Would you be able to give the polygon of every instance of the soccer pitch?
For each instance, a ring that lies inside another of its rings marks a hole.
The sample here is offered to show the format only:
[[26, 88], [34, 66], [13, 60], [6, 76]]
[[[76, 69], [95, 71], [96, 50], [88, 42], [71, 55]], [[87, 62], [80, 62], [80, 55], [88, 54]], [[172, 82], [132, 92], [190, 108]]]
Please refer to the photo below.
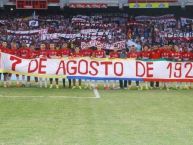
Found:
[[100, 98], [97, 98], [95, 93], [91, 90], [53, 89], [27, 88], [0, 88], [0, 145], [193, 145], [193, 90], [173, 90], [169, 91], [163, 90], [148, 90], [144, 91], [130, 90], [99, 90]]

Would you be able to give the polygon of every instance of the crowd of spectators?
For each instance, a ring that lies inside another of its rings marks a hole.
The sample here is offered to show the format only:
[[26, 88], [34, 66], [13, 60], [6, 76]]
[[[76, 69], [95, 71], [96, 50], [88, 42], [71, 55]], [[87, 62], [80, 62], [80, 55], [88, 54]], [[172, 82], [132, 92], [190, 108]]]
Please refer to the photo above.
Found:
[[[130, 45], [135, 45], [137, 50], [140, 51], [143, 45], [149, 45], [150, 47], [156, 45], [160, 46], [167, 45], [177, 45], [181, 49], [186, 48], [191, 52], [193, 47], [192, 38], [193, 38], [192, 34], [193, 22], [191, 18], [184, 22], [180, 18], [176, 19], [174, 15], [171, 14], [167, 15], [154, 17], [148, 16], [140, 16], [134, 17], [127, 14], [97, 14], [90, 16], [86, 16], [80, 15], [67, 17], [62, 15], [45, 15], [47, 16], [35, 15], [35, 13], [31, 16], [16, 16], [12, 15], [6, 16], [0, 16], [0, 41], [7, 41], [9, 45], [11, 42], [15, 42], [19, 45], [25, 43], [29, 45], [33, 44], [37, 48], [39, 48], [40, 43], [43, 42], [47, 44], [50, 42], [55, 42], [57, 46], [61, 46], [65, 42], [72, 46], [71, 44], [77, 45], [81, 47], [81, 42], [85, 41], [88, 42], [94, 39], [103, 43], [108, 43], [110, 44], [125, 40], [127, 49]], [[73, 37], [69, 38], [65, 37], [58, 37], [56, 38], [46, 37], [46, 34], [60, 34], [80, 34], [80, 36]], [[26, 32], [25, 34], [18, 33], [24, 31], [41, 30], [44, 29], [48, 30], [44, 34], [40, 33], [31, 33]], [[87, 30], [90, 29], [96, 29], [96, 35], [92, 36], [91, 31], [83, 35], [80, 32], [83, 30]], [[165, 36], [171, 33], [180, 35], [180, 36], [170, 37]], [[190, 36], [182, 36], [191, 33]], [[101, 32], [104, 33], [101, 35], [97, 35]], [[43, 34], [45, 37], [41, 38]]]

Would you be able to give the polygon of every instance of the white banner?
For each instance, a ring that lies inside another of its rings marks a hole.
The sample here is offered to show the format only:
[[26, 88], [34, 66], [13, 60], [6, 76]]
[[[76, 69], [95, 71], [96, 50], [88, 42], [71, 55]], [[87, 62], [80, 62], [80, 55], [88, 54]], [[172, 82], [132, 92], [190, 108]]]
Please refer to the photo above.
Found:
[[128, 40], [127, 42], [127, 46], [130, 47], [134, 45], [136, 47], [139, 45], [132, 40]]
[[98, 29], [84, 29], [79, 32], [82, 34], [86, 34], [97, 33], [98, 31]]
[[85, 49], [91, 47], [103, 46], [101, 47], [104, 49], [113, 50], [115, 47], [120, 50], [123, 49], [127, 48], [126, 47], [126, 41], [125, 40], [116, 42], [112, 44], [104, 43], [96, 40], [92, 40], [88, 42], [81, 42], [81, 49]]
[[180, 19], [182, 27], [183, 26], [185, 26], [187, 24], [192, 24], [193, 23], [193, 19], [181, 17]]
[[29, 22], [29, 26], [32, 27], [38, 27], [39, 25], [39, 21], [37, 20], [30, 20]]
[[0, 20], [0, 24], [4, 25], [6, 23], [4, 22], [8, 22], [5, 20]]
[[101, 59], [81, 58], [67, 59], [69, 58], [61, 59], [48, 59], [44, 58], [30, 59], [22, 59], [15, 56], [3, 53], [0, 53], [0, 68], [1, 72], [6, 72], [20, 74], [30, 76], [46, 77], [51, 78], [49, 77], [65, 78], [63, 77], [86, 79], [102, 79], [100, 80], [106, 79], [113, 80], [126, 79], [144, 81], [176, 81], [193, 82], [193, 62], [181, 62], [159, 61], [144, 61], [128, 59]]
[[172, 38], [192, 38], [193, 36], [193, 32], [162, 32], [161, 35], [161, 37]]
[[17, 31], [11, 30], [7, 30], [7, 33], [14, 34], [15, 34], [18, 35], [16, 34], [20, 35], [24, 35], [37, 34], [43, 34], [47, 33], [47, 29], [37, 29], [39, 30], [35, 30], [23, 31]]
[[174, 16], [174, 14], [166, 14], [168, 15], [158, 16], [136, 16], [135, 19], [137, 21], [150, 21], [162, 23], [172, 22], [176, 22], [176, 20]]
[[45, 34], [45, 33], [41, 35], [41, 40], [50, 40], [62, 38], [69, 39], [73, 39], [77, 38], [88, 39], [96, 40], [96, 39], [104, 36], [108, 36], [108, 38], [112, 37], [112, 35], [110, 35], [108, 31], [106, 32], [100, 32], [94, 33], [96, 32], [90, 33], [87, 34], [86, 32], [82, 33], [72, 34], [67, 34], [57, 33]]

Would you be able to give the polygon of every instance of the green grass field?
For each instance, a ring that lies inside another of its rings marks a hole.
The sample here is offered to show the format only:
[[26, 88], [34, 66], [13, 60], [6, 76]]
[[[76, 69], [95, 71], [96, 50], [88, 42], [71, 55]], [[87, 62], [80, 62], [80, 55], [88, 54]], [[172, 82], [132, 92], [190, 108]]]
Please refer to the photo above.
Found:
[[5, 88], [0, 87], [0, 145], [193, 145], [193, 90], [173, 90], [169, 91], [163, 90], [150, 90], [146, 91], [128, 90], [108, 90], [110, 91], [99, 90], [101, 98], [96, 98], [92, 90], [51, 89], [29, 88]]

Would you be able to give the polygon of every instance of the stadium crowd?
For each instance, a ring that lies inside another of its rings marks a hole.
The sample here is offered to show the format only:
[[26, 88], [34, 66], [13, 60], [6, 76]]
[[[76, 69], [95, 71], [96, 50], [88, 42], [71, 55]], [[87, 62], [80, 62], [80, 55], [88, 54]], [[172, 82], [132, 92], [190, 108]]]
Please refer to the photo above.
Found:
[[[61, 15], [37, 16], [35, 15], [28, 17], [18, 17], [13, 19], [6, 16], [0, 17], [0, 39], [1, 43], [0, 48], [0, 52], [8, 53], [26, 59], [32, 59], [40, 57], [48, 58], [81, 57], [105, 58], [107, 57], [111, 59], [118, 58], [126, 59], [127, 58], [147, 60], [151, 59], [155, 60], [159, 59], [163, 59], [175, 61], [193, 61], [193, 43], [192, 39], [193, 19], [178, 19], [173, 16], [175, 15], [167, 15], [154, 17], [146, 16], [129, 17], [127, 14], [98, 14], [91, 16], [85, 16], [79, 15], [68, 18]], [[31, 85], [29, 76], [21, 76], [21, 83], [20, 80], [20, 76], [16, 74], [17, 82], [17, 86], [29, 86]], [[1, 79], [5, 79], [4, 80], [4, 87], [10, 87], [12, 74], [4, 73], [4, 78], [1, 73]], [[69, 79], [69, 87], [75, 88], [77, 87], [81, 89], [81, 80], [73, 80]], [[35, 77], [35, 82], [41, 87], [45, 86], [47, 89], [47, 79], [39, 78]], [[116, 82], [104, 81], [104, 88], [108, 90], [111, 87], [116, 90]], [[120, 80], [120, 88], [130, 88], [132, 81]], [[150, 86], [145, 82], [145, 88], [161, 87], [159, 82], [150, 82]], [[176, 83], [176, 88], [181, 87], [190, 88], [192, 83]], [[85, 82], [85, 88], [90, 87], [92, 83], [90, 79]], [[163, 86], [169, 89], [171, 83], [163, 83]], [[59, 88], [59, 80], [55, 78], [56, 88]], [[53, 78], [49, 78], [51, 89], [53, 86]], [[143, 88], [137, 80], [136, 85], [139, 89]], [[63, 87], [66, 87], [66, 79], [63, 79]], [[98, 86], [96, 81], [93, 87], [97, 88]]]

